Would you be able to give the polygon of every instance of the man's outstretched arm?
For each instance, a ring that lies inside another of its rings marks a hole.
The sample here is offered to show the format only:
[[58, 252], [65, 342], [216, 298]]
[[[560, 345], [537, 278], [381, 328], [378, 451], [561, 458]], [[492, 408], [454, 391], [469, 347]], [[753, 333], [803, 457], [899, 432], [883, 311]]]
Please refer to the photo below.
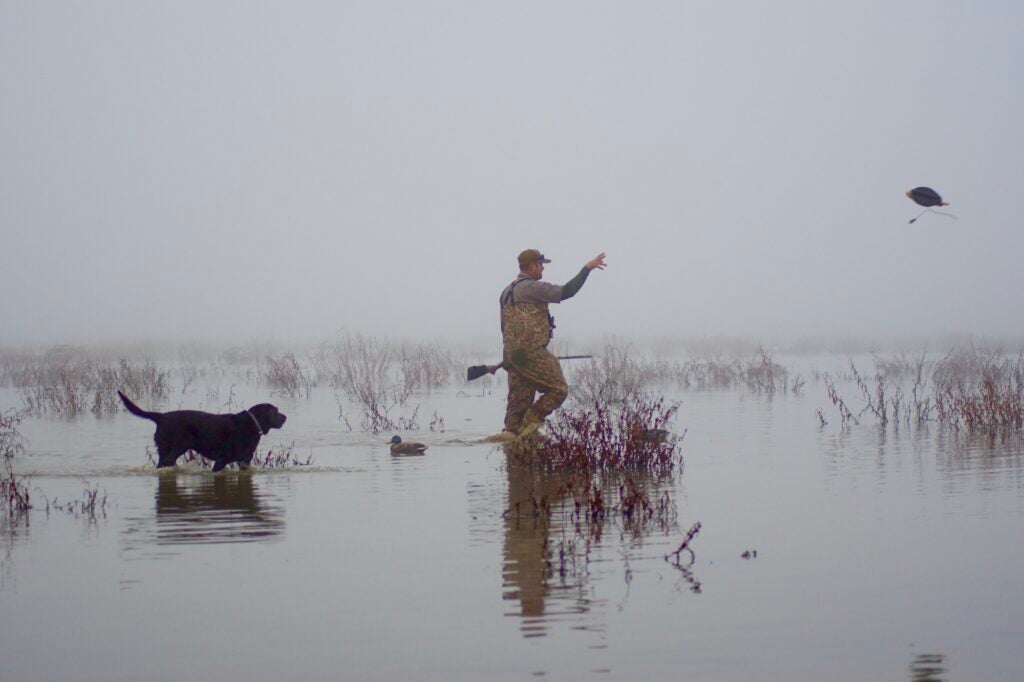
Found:
[[578, 274], [563, 286], [561, 301], [575, 296], [582, 287], [590, 273], [594, 269], [604, 269], [606, 265], [604, 261], [605, 257], [605, 253], [603, 252], [586, 263]]

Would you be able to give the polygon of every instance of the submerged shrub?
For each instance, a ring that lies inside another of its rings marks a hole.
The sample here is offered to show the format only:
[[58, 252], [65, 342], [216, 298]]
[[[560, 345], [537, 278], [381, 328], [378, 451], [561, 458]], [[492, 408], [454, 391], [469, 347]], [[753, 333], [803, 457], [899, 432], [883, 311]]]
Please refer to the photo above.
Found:
[[108, 498], [106, 492], [101, 492], [98, 486], [89, 487], [88, 483], [83, 491], [82, 498], [62, 502], [55, 498], [52, 502], [48, 500], [46, 505], [47, 513], [52, 508], [77, 517], [85, 517], [91, 520], [96, 520], [98, 515], [105, 516]]
[[333, 387], [342, 389], [349, 393], [355, 393], [359, 385], [388, 383], [393, 361], [393, 351], [389, 345], [375, 338], [356, 334], [348, 334], [335, 341], [333, 345], [321, 345], [313, 357], [318, 381], [325, 380]]
[[[843, 427], [859, 423], [864, 414], [872, 415], [877, 423], [884, 427], [891, 421], [898, 425], [922, 425], [933, 422], [958, 430], [1024, 430], [1024, 356], [1007, 356], [1000, 353], [970, 347], [954, 350], [938, 361], [927, 360], [924, 354], [913, 360], [875, 358], [875, 373], [869, 376], [859, 370], [851, 359], [848, 379], [854, 382], [865, 406], [855, 413], [840, 394], [832, 377], [824, 377], [830, 400], [839, 409]], [[825, 421], [819, 410], [819, 420]]]
[[539, 440], [536, 447], [513, 448], [512, 457], [515, 463], [550, 471], [566, 470], [581, 472], [593, 472], [617, 470], [640, 470], [668, 474], [681, 459], [679, 452], [679, 437], [672, 434], [668, 428], [679, 408], [679, 403], [666, 404], [664, 399], [637, 395], [628, 403], [613, 407], [596, 402], [589, 410], [559, 410], [549, 422], [547, 435]]
[[408, 391], [423, 389], [429, 390], [446, 386], [451, 382], [453, 376], [459, 376], [464, 370], [464, 364], [455, 360], [449, 352], [434, 344], [418, 344], [413, 346], [403, 345], [396, 353], [398, 364], [398, 382]]
[[22, 417], [22, 413], [11, 411], [0, 413], [0, 507], [9, 518], [31, 509], [31, 498], [29, 488], [23, 477], [19, 478], [13, 470], [13, 458], [22, 453], [24, 447], [23, 438], [17, 429]]
[[310, 396], [313, 383], [298, 361], [293, 353], [286, 353], [280, 356], [266, 355], [265, 364], [261, 369], [260, 378], [277, 392], [290, 397], [297, 397], [301, 395]]
[[993, 354], [975, 354], [966, 356], [962, 353], [949, 357], [937, 365], [934, 377], [936, 414], [939, 421], [958, 429], [974, 430], [979, 429], [1006, 429], [1018, 431], [1024, 427], [1024, 357], [1009, 358]]
[[595, 403], [610, 404], [631, 402], [653, 386], [674, 386], [684, 389], [710, 390], [746, 387], [755, 392], [766, 394], [800, 392], [805, 382], [801, 375], [791, 375], [787, 368], [776, 362], [763, 346], [759, 346], [756, 354], [751, 359], [727, 359], [715, 354], [695, 356], [682, 361], [659, 358], [637, 357], [628, 345], [623, 346], [613, 342], [605, 347], [601, 355], [585, 364], [574, 366], [569, 377], [573, 390], [569, 398], [574, 406], [588, 406]]
[[631, 357], [629, 346], [619, 346], [615, 344], [608, 344], [600, 356], [576, 368], [573, 372], [571, 378], [573, 389], [570, 395], [574, 405], [587, 406], [597, 404], [624, 404], [639, 398], [645, 384], [653, 380], [655, 375], [647, 364]]
[[[542, 532], [544, 543], [539, 549], [546, 565], [545, 578], [576, 576], [585, 571], [595, 544], [600, 543], [608, 523], [614, 523], [621, 540], [635, 546], [654, 530], [668, 534], [676, 525], [677, 510], [671, 494], [675, 483], [671, 474], [681, 462], [679, 439], [667, 430], [679, 406], [659, 398], [635, 396], [630, 402], [611, 407], [598, 403], [585, 410], [567, 410], [557, 413], [548, 426], [548, 434], [506, 446], [510, 484], [510, 505], [504, 516], [511, 523], [521, 523], [521, 518], [532, 519]], [[557, 528], [560, 536], [554, 544], [548, 528]]]
[[340, 338], [331, 346], [322, 345], [312, 357], [317, 376], [345, 393], [358, 404], [361, 410], [360, 426], [365, 430], [374, 433], [397, 430], [414, 430], [418, 428], [418, 405], [408, 406], [414, 391], [441, 387], [450, 383], [454, 368], [462, 366], [437, 345], [394, 345], [376, 338], [354, 333]]
[[169, 388], [169, 371], [161, 368], [152, 360], [131, 361], [124, 358], [113, 361], [102, 360], [84, 350], [67, 347], [59, 347], [32, 357], [23, 357], [17, 366], [7, 365], [4, 375], [7, 381], [19, 391], [29, 412], [39, 414], [46, 413], [72, 417], [90, 411], [97, 415], [111, 413], [121, 408], [115, 391], [123, 390], [135, 398], [144, 398], [154, 401], [166, 399]]

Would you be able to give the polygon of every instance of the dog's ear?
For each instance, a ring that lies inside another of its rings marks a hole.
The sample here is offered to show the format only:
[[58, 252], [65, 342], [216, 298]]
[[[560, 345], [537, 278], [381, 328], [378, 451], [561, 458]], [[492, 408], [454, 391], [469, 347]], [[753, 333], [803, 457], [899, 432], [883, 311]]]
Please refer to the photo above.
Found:
[[261, 403], [250, 408], [250, 412], [259, 415], [259, 420], [264, 429], [264, 433], [274, 428], [281, 428], [286, 420], [286, 416], [278, 410], [278, 408], [272, 404], [266, 403]]
[[260, 415], [260, 420], [267, 430], [274, 428], [281, 428], [286, 420], [286, 416], [278, 410], [278, 408], [272, 404], [264, 403], [251, 407], [249, 410]]

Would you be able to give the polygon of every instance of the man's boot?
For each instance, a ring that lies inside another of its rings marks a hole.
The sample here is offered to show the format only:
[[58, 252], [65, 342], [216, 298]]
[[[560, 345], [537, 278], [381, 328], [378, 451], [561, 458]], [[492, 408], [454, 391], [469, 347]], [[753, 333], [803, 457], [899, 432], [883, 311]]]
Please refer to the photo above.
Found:
[[505, 443], [513, 441], [518, 437], [518, 433], [504, 429], [500, 432], [486, 439], [492, 442]]
[[531, 407], [526, 413], [517, 434], [520, 439], [534, 433], [544, 425], [544, 419], [539, 417]]

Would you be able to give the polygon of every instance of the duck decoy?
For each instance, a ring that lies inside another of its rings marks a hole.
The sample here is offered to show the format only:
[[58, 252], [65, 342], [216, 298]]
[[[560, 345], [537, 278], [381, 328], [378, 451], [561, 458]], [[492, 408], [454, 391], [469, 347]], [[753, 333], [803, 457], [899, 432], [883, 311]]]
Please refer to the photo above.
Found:
[[391, 453], [394, 455], [423, 455], [427, 447], [425, 444], [416, 442], [403, 442], [399, 436], [395, 434], [390, 441], [391, 447]]
[[641, 433], [641, 440], [652, 443], [665, 443], [671, 434], [668, 430], [657, 428], [650, 428], [648, 429], [644, 429]]
[[922, 216], [925, 212], [931, 212], [951, 218], [956, 219], [955, 215], [945, 212], [935, 210], [935, 206], [944, 207], [949, 205], [935, 190], [929, 187], [922, 186], [911, 189], [905, 192], [906, 196], [919, 205], [926, 208], [908, 222], [912, 224]]

